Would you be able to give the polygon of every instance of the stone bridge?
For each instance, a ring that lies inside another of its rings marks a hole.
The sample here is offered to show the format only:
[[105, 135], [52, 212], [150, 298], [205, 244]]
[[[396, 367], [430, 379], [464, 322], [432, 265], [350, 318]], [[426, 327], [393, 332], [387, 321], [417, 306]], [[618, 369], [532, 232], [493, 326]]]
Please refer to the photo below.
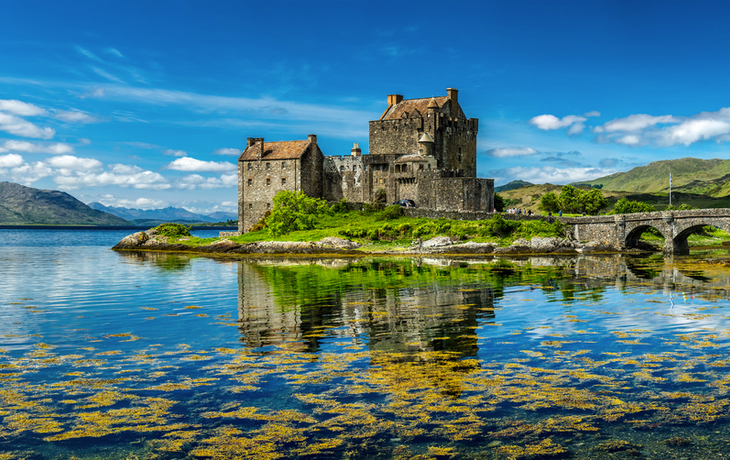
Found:
[[699, 230], [704, 226], [714, 226], [730, 232], [730, 209], [723, 208], [711, 209], [638, 213], [607, 216], [559, 218], [569, 228], [573, 238], [579, 241], [606, 240], [623, 249], [637, 248], [642, 233], [652, 227], [658, 230], [663, 236], [665, 240], [663, 249], [665, 253], [676, 254], [689, 254], [689, 247], [687, 237]]

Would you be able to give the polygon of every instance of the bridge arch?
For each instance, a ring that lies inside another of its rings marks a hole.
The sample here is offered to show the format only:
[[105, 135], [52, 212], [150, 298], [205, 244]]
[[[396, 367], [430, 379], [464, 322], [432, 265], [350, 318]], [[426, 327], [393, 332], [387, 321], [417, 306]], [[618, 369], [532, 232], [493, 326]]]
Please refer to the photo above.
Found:
[[714, 219], [700, 218], [676, 220], [674, 223], [674, 237], [670, 240], [665, 240], [665, 245], [664, 252], [669, 252], [675, 254], [689, 254], [689, 245], [687, 239], [692, 234], [697, 232], [706, 226], [711, 226], [719, 228], [730, 233], [730, 222], [725, 218]]
[[642, 234], [648, 230], [653, 228], [661, 234], [665, 241], [671, 240], [671, 237], [667, 238], [666, 229], [652, 221], [647, 221], [649, 222], [634, 225], [626, 229], [623, 245], [628, 249], [636, 248], [640, 248], [640, 239]]

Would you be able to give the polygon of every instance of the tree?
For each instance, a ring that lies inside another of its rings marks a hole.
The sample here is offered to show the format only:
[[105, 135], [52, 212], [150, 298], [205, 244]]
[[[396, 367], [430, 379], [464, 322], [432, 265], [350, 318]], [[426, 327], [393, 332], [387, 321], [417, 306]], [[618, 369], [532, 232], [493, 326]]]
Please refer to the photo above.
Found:
[[638, 201], [631, 201], [625, 198], [622, 198], [616, 202], [614, 206], [610, 212], [610, 214], [627, 214], [632, 213], [651, 212], [655, 211], [654, 207], [650, 204]]
[[505, 202], [503, 198], [497, 193], [495, 193], [494, 196], [494, 210], [495, 208], [497, 212], [504, 212], [505, 208]]
[[597, 215], [600, 210], [608, 206], [608, 201], [600, 190], [594, 188], [588, 191], [581, 191], [580, 200], [584, 211], [590, 215]]
[[558, 196], [553, 192], [549, 192], [541, 197], [538, 207], [541, 211], [548, 212], [557, 213], [560, 209], [560, 204]]
[[582, 191], [571, 185], [564, 185], [558, 198], [561, 211], [568, 213], [576, 213], [582, 211], [581, 195]]
[[319, 216], [331, 212], [326, 201], [322, 199], [312, 198], [300, 191], [298, 192], [284, 190], [277, 193], [273, 200], [273, 209], [270, 214], [266, 219], [266, 227], [271, 236], [278, 236], [292, 231], [303, 230], [309, 230], [314, 228]]

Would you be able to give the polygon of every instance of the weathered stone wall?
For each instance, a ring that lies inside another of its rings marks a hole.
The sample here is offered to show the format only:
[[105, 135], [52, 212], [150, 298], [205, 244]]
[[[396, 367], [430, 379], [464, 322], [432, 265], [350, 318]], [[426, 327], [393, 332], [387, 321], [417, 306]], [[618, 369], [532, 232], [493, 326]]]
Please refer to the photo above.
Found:
[[465, 120], [461, 119], [446, 118], [442, 118], [439, 135], [438, 137], [441, 144], [436, 150], [442, 150], [442, 154], [443, 162], [441, 167], [447, 169], [457, 169], [464, 170], [466, 177], [476, 177], [476, 156], [477, 152], [476, 145], [476, 137], [478, 130], [478, 120], [474, 119]]
[[324, 176], [323, 197], [329, 201], [338, 201], [344, 198], [348, 201], [356, 202], [369, 201], [370, 193], [368, 175], [364, 170], [363, 157], [349, 155], [351, 156], [326, 156], [324, 162]]
[[377, 120], [369, 122], [369, 149], [368, 153], [371, 155], [387, 155], [392, 154], [401, 155], [418, 154], [418, 133], [423, 131], [423, 118], [419, 117], [417, 118], [408, 118], [396, 120]]
[[281, 190], [300, 190], [302, 186], [302, 162], [298, 159], [276, 160], [264, 160], [239, 162], [239, 228], [242, 232], [246, 232], [262, 218], [267, 210], [271, 209], [273, 202], [273, 197]]

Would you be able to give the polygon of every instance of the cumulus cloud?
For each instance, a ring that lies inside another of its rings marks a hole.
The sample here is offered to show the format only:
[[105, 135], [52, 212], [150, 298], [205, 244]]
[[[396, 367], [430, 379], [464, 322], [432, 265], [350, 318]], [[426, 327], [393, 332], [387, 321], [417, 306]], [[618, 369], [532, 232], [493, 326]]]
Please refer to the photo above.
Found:
[[171, 186], [165, 178], [160, 174], [144, 170], [136, 166], [116, 164], [110, 166], [111, 170], [99, 173], [92, 173], [72, 175], [67, 176], [61, 175], [54, 177], [54, 182], [66, 189], [75, 189], [87, 186], [103, 186], [114, 185], [124, 187], [130, 187], [138, 189], [148, 189], [161, 190], [170, 188]]
[[4, 143], [2, 147], [5, 151], [12, 151], [30, 153], [47, 153], [59, 155], [60, 154], [67, 154], [73, 152], [73, 147], [67, 144], [61, 143], [37, 143], [25, 141], [9, 140]]
[[519, 156], [533, 155], [539, 153], [535, 149], [522, 147], [509, 147], [505, 148], [495, 148], [485, 151], [486, 155], [492, 156], [500, 158], [506, 157]]
[[730, 141], [730, 108], [723, 108], [714, 112], [704, 112], [687, 117], [669, 115], [655, 116], [644, 114], [633, 114], [623, 118], [612, 120], [603, 125], [593, 128], [598, 142], [608, 142], [632, 146], [652, 145], [658, 147], [665, 147], [679, 145], [689, 146], [694, 143], [713, 140], [719, 143]]
[[167, 167], [168, 169], [189, 172], [221, 172], [232, 171], [237, 169], [236, 165], [228, 162], [218, 162], [198, 160], [190, 157], [185, 157], [172, 161]]
[[24, 160], [21, 155], [13, 154], [6, 155], [0, 155], [0, 168], [13, 168], [18, 167], [24, 164]]
[[585, 128], [584, 122], [590, 117], [600, 116], [600, 113], [596, 111], [591, 111], [586, 113], [582, 116], [578, 115], [568, 115], [562, 118], [559, 118], [550, 114], [545, 114], [531, 118], [528, 122], [538, 128], [546, 131], [567, 128], [567, 134], [574, 135], [582, 133]]
[[521, 166], [499, 170], [490, 172], [494, 177], [506, 181], [519, 179], [534, 183], [539, 183], [566, 184], [578, 181], [585, 181], [612, 174], [618, 171], [611, 169], [584, 167], [558, 168], [550, 166], [536, 167], [522, 167]]
[[92, 158], [81, 158], [69, 155], [62, 155], [50, 158], [45, 162], [49, 165], [57, 169], [58, 173], [62, 175], [71, 175], [80, 172], [88, 172], [102, 169], [103, 166], [101, 162]]
[[134, 199], [122, 198], [117, 198], [116, 196], [109, 194], [104, 194], [97, 201], [106, 206], [121, 207], [135, 209], [159, 209], [168, 206], [168, 203], [162, 200], [143, 197]]
[[225, 155], [236, 156], [241, 154], [242, 150], [234, 148], [221, 148], [214, 151], [213, 154], [218, 155]]
[[208, 189], [234, 187], [237, 187], [238, 183], [238, 178], [236, 174], [224, 174], [219, 177], [207, 178], [197, 174], [193, 174], [184, 177], [175, 183], [175, 187], [178, 188], [190, 190], [199, 189]]

